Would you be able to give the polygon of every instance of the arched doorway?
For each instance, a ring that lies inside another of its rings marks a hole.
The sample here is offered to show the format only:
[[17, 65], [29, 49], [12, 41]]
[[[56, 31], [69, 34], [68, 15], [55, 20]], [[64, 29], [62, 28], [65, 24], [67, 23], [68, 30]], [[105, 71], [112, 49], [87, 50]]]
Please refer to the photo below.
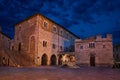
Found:
[[51, 59], [51, 65], [56, 65], [56, 56], [54, 55], [52, 55], [50, 61]]
[[90, 55], [90, 66], [95, 66], [95, 55], [91, 54], [93, 55]]
[[58, 65], [62, 65], [62, 55], [59, 55], [58, 61]]
[[41, 65], [47, 65], [48, 58], [46, 54], [43, 54], [41, 60]]

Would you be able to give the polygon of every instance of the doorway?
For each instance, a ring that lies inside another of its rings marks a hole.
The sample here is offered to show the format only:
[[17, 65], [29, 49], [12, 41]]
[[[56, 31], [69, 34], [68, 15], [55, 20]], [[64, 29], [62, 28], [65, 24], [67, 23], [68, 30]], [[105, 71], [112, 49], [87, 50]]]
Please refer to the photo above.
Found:
[[56, 65], [56, 57], [57, 56], [53, 55], [51, 57], [51, 65]]
[[94, 68], [95, 64], [95, 55], [90, 55], [90, 66], [93, 66]]
[[48, 58], [46, 54], [43, 54], [42, 57], [41, 61], [41, 65], [45, 65], [43, 66], [47, 65]]

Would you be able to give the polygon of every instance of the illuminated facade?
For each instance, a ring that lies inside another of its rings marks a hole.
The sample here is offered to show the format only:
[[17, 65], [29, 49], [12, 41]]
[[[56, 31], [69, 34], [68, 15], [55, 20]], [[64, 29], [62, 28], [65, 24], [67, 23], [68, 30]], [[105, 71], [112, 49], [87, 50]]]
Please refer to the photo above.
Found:
[[15, 31], [14, 38], [12, 39], [9, 38], [2, 33], [0, 33], [0, 65], [13, 66], [28, 66], [51, 65], [61, 65], [66, 64], [75, 65], [73, 64], [92, 66], [112, 66], [113, 64], [113, 55], [112, 36], [108, 34], [106, 38], [102, 38], [99, 34], [96, 38], [89, 38], [84, 40], [80, 39], [75, 35], [58, 24], [44, 16], [40, 14], [36, 14], [19, 23], [15, 25]]
[[84, 65], [91, 66], [111, 66], [112, 68], [113, 62], [113, 52], [112, 39], [112, 35], [108, 34], [106, 38], [102, 38], [102, 37], [103, 36], [99, 35], [95, 37], [92, 37], [87, 39], [81, 40], [83, 39], [76, 39], [75, 44], [76, 60], [76, 64], [78, 64], [84, 66]]
[[[74, 52], [74, 43], [75, 39], [78, 39], [78, 37], [58, 24], [57, 24], [51, 20], [40, 14], [36, 14], [19, 23], [15, 25], [15, 32], [14, 39], [10, 40], [9, 48], [8, 49], [10, 50], [6, 50], [11, 54], [10, 56], [15, 59], [13, 59], [16, 64], [21, 65], [34, 65], [32, 64], [39, 65], [56, 65], [61, 64], [61, 61], [60, 54], [65, 54], [66, 52], [72, 54], [70, 53]], [[4, 41], [6, 41], [5, 39]]]

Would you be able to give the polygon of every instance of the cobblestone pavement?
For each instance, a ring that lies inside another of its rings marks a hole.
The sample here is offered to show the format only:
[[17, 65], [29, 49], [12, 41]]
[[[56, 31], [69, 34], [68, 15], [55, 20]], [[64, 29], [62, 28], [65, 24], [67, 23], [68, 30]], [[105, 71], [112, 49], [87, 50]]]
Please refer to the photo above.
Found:
[[23, 67], [25, 68], [21, 67], [20, 68], [10, 67], [0, 67], [0, 80], [120, 80], [120, 69], [103, 68], [89, 67], [72, 68], [68, 68], [52, 67], [48, 66], [46, 67]]

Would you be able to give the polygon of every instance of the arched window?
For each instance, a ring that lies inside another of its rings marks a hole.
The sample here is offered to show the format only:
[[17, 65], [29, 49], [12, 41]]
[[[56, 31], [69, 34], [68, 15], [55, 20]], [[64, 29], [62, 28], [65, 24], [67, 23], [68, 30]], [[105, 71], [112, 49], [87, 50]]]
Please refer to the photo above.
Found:
[[53, 26], [53, 32], [56, 33], [57, 32], [57, 28], [54, 24]]
[[43, 25], [46, 29], [48, 25], [48, 23], [46, 22], [44, 22]]

